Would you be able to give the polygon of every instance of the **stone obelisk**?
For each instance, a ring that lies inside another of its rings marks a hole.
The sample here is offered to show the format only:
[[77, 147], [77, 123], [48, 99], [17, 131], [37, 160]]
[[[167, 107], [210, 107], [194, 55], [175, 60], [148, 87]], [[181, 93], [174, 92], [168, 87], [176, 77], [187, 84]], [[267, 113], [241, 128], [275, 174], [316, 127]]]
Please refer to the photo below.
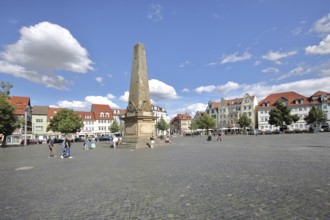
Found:
[[125, 116], [122, 120], [124, 120], [125, 124], [125, 135], [123, 139], [123, 143], [121, 147], [138, 149], [148, 147], [150, 140], [150, 136], [154, 134], [156, 117], [153, 116], [151, 105], [150, 97], [148, 76], [147, 69], [145, 48], [142, 43], [137, 43], [134, 48], [131, 76], [129, 96], [128, 104]]

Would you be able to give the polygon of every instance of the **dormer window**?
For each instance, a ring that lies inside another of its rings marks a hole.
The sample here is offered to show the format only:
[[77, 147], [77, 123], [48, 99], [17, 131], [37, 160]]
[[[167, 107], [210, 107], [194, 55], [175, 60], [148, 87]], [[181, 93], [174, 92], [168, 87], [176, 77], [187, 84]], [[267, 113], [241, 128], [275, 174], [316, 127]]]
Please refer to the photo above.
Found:
[[100, 117], [104, 117], [104, 113], [102, 111], [100, 114]]

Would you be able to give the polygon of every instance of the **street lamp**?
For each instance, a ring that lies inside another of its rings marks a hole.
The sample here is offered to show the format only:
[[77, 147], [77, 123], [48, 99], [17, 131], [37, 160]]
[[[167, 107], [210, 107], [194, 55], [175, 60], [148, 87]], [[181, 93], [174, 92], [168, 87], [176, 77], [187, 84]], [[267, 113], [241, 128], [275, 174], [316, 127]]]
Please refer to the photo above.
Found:
[[25, 133], [24, 142], [24, 146], [28, 145], [27, 144], [27, 114], [30, 109], [29, 106], [26, 106], [25, 111]]

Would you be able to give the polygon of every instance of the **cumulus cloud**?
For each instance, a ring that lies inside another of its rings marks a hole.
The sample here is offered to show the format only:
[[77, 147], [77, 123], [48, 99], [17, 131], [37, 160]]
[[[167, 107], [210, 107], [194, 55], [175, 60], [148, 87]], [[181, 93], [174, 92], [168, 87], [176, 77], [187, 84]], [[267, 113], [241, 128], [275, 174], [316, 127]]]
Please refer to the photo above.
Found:
[[58, 103], [57, 103], [59, 108], [65, 108], [77, 110], [79, 109], [80, 110], [87, 109], [88, 107], [88, 103], [80, 101], [69, 101], [66, 100], [62, 101], [58, 101]]
[[312, 27], [310, 31], [317, 33], [321, 35], [323, 35], [330, 32], [330, 13], [328, 14], [315, 22]]
[[124, 95], [120, 96], [119, 99], [120, 100], [124, 102], [127, 102], [128, 103], [129, 96], [129, 92], [127, 90], [126, 92], [125, 90]]
[[229, 82], [226, 83], [226, 84], [218, 86], [217, 88], [219, 92], [225, 94], [233, 90], [236, 90], [240, 88], [240, 85], [237, 83], [229, 81]]
[[108, 96], [104, 97], [105, 96], [87, 96], [86, 98], [85, 96], [85, 101], [90, 104], [108, 104], [111, 108], [118, 109], [119, 107], [119, 106], [111, 101]]
[[211, 85], [207, 86], [201, 86], [195, 89], [196, 92], [199, 93], [205, 93], [203, 92], [209, 93], [213, 92], [216, 88], [216, 86], [214, 85]]
[[202, 86], [201, 86], [195, 89], [195, 92], [198, 93], [210, 93], [216, 91], [220, 93], [225, 94], [233, 90], [239, 89], [241, 86], [237, 83], [230, 81], [223, 85], [214, 86], [216, 85]]
[[24, 78], [36, 83], [40, 83], [47, 86], [61, 89], [60, 85], [65, 88], [67, 87], [69, 82], [63, 79], [63, 77], [56, 75], [56, 71], [63, 70], [78, 73], [84, 73], [93, 70], [92, 62], [88, 57], [88, 53], [71, 34], [68, 30], [58, 25], [47, 22], [42, 22], [34, 26], [24, 27], [20, 28], [20, 38], [16, 43], [5, 46], [5, 50], [0, 53], [0, 71], [4, 73], [12, 75], [16, 77]]
[[101, 77], [96, 77], [96, 79], [95, 79], [99, 84], [103, 86], [104, 85], [103, 82], [103, 78]]
[[172, 86], [166, 84], [156, 79], [151, 79], [150, 81], [149, 79], [149, 84], [150, 94], [152, 97], [153, 98], [157, 100], [162, 99], [174, 99], [178, 98], [177, 94], [175, 90]]
[[275, 62], [279, 64], [281, 63], [280, 60], [280, 59], [287, 58], [296, 54], [297, 54], [297, 51], [281, 52], [277, 52], [269, 51], [267, 54], [262, 56], [263, 59]]
[[187, 88], [185, 88], [180, 91], [182, 92], [189, 93], [191, 91]]
[[327, 35], [325, 39], [320, 42], [319, 45], [309, 46], [305, 48], [305, 53], [309, 55], [319, 54], [321, 55], [330, 54], [330, 34], [328, 35]]
[[148, 12], [148, 17], [147, 15], [148, 19], [149, 19], [156, 22], [159, 21], [161, 21], [163, 19], [161, 11], [162, 9], [161, 5], [157, 4], [151, 4]]
[[238, 52], [233, 53], [235, 54], [227, 55], [223, 55], [221, 59], [221, 62], [220, 63], [222, 64], [234, 62], [244, 61], [249, 59], [253, 56], [252, 55], [246, 52], [242, 55], [240, 56], [239, 57]]
[[186, 113], [190, 115], [192, 117], [194, 117], [197, 111], [205, 111], [207, 106], [207, 104], [201, 103], [193, 103], [195, 104], [191, 104], [186, 106], [182, 108], [177, 109], [175, 112], [178, 114], [182, 113]]
[[321, 90], [326, 91], [330, 91], [330, 85], [328, 82], [330, 81], [330, 77], [324, 77], [322, 78], [301, 80], [287, 83], [274, 85], [268, 85], [264, 83], [258, 83], [250, 85], [246, 85], [243, 89], [244, 93], [255, 94], [258, 96], [259, 101], [269, 95], [273, 93], [277, 93], [289, 91], [294, 91], [298, 93], [302, 94], [306, 96], [309, 96], [317, 91]]

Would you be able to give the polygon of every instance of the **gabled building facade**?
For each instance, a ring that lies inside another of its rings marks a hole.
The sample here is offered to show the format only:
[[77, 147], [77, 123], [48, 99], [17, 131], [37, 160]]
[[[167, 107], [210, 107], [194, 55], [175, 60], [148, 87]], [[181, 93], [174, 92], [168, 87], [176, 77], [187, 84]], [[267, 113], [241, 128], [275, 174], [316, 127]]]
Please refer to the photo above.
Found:
[[191, 116], [188, 114], [179, 114], [173, 118], [172, 119], [170, 123], [171, 133], [184, 133], [188, 132], [191, 124]]
[[16, 119], [20, 122], [20, 127], [16, 129], [13, 133], [14, 134], [20, 135], [25, 134], [25, 121], [26, 123], [26, 133], [28, 134], [32, 134], [32, 110], [30, 101], [30, 97], [16, 96], [11, 96], [9, 100], [12, 105], [15, 109], [15, 115]]
[[291, 115], [297, 114], [299, 116], [299, 120], [295, 123], [288, 126], [288, 129], [293, 130], [308, 130], [309, 128], [304, 119], [308, 114], [313, 105], [308, 97], [302, 95], [292, 91], [289, 92], [287, 92], [272, 94], [266, 97], [266, 98], [259, 102], [257, 110], [258, 114], [258, 129], [262, 131], [272, 131], [279, 130], [279, 127], [272, 125], [268, 124], [269, 117], [269, 113], [273, 108], [274, 110], [276, 102], [280, 102], [287, 106], [291, 109]]
[[251, 119], [250, 129], [251, 128], [255, 128], [256, 126], [257, 119], [256, 118], [256, 107], [258, 104], [256, 96], [250, 96], [247, 92], [243, 97], [239, 98], [231, 99], [226, 99], [222, 98], [219, 103], [218, 110], [218, 112], [217, 129], [232, 128], [239, 128], [238, 121], [243, 114], [247, 114], [245, 115]]
[[44, 136], [46, 136], [48, 123], [47, 124], [48, 118], [48, 106], [33, 106], [32, 109], [32, 134], [35, 134], [40, 140]]

